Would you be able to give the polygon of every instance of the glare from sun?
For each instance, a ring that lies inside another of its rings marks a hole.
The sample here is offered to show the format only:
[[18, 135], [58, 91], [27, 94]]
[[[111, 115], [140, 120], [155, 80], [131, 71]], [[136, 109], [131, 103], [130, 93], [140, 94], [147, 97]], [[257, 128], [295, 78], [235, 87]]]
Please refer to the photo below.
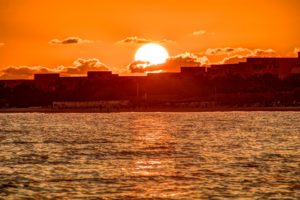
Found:
[[162, 46], [158, 44], [150, 43], [144, 45], [138, 49], [135, 55], [135, 61], [139, 61], [146, 62], [150, 65], [155, 65], [165, 63], [166, 61], [169, 57], [168, 51]]

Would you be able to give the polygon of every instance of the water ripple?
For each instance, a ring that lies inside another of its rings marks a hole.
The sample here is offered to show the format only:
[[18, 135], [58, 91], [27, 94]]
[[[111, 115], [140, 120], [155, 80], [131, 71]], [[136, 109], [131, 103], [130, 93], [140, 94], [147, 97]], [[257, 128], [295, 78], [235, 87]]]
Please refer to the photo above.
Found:
[[147, 113], [71, 114], [43, 114], [35, 113], [17, 114], [0, 114], [0, 199], [146, 199], [300, 199], [300, 112], [206, 112], [202, 113]]

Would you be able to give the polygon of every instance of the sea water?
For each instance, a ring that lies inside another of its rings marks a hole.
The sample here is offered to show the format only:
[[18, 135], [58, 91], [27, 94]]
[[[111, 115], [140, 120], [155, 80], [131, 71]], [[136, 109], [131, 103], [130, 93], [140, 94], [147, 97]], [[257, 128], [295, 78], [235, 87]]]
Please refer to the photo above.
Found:
[[174, 199], [282, 199], [286, 198], [295, 199], [300, 199], [300, 112], [200, 112], [196, 113], [90, 113], [83, 114], [69, 113], [50, 114], [32, 113], [0, 114], [0, 199], [54, 199]]

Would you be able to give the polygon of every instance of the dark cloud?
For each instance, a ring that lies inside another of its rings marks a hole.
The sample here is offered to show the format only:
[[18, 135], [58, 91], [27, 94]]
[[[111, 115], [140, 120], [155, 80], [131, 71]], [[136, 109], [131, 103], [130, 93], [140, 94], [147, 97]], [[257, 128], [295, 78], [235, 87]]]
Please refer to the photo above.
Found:
[[86, 59], [80, 58], [74, 61], [72, 66], [59, 66], [55, 68], [48, 68], [40, 66], [11, 66], [6, 68], [1, 71], [0, 72], [0, 78], [3, 79], [25, 79], [32, 78], [34, 74], [41, 73], [59, 73], [66, 76], [71, 75], [84, 75], [89, 71], [107, 71], [108, 69], [106, 65], [102, 63], [97, 59], [96, 58]]
[[138, 44], [155, 43], [172, 43], [173, 41], [165, 39], [159, 40], [151, 40], [143, 38], [137, 37], [138, 36], [134, 36], [132, 37], [128, 37], [122, 40], [117, 42], [117, 44]]
[[56, 39], [54, 39], [48, 42], [51, 44], [81, 44], [86, 43], [90, 43], [94, 42], [90, 40], [85, 40], [78, 37], [69, 37], [67, 38], [66, 38], [62, 40]]
[[197, 55], [192, 53], [186, 52], [187, 53], [180, 54], [176, 56], [170, 57], [165, 63], [157, 65], [149, 65], [149, 63], [142, 62], [138, 61], [131, 63], [128, 67], [130, 71], [131, 72], [135, 73], [152, 72], [179, 72], [181, 67], [184, 66], [203, 66], [207, 64], [207, 58], [208, 57], [204, 56], [201, 57]]

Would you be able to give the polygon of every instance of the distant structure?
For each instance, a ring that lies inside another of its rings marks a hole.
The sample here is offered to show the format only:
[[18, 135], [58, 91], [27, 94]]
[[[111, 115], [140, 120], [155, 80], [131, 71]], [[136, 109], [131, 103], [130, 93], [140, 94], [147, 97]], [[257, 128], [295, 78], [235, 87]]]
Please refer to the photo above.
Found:
[[[128, 101], [136, 105], [136, 102], [147, 102], [147, 106], [157, 105], [157, 102], [167, 101], [169, 105], [185, 105], [185, 101], [193, 102], [193, 105], [240, 104], [253, 104], [259, 102], [271, 102], [276, 104], [286, 102], [285, 104], [300, 104], [300, 51], [297, 57], [293, 58], [271, 57], [264, 58], [255, 57], [247, 58], [246, 62], [242, 62], [235, 64], [225, 64], [213, 65], [205, 67], [181, 67], [181, 71], [177, 73], [172, 72], [160, 73], [150, 73], [145, 76], [120, 76], [109, 71], [89, 71], [86, 76], [74, 77], [61, 77], [59, 73], [39, 74], [35, 74], [33, 80], [0, 80], [0, 107], [4, 105], [15, 106], [42, 106], [52, 104], [54, 101], [56, 107], [63, 106], [81, 106], [84, 104], [79, 102], [97, 102], [95, 103], [86, 103], [87, 106], [96, 106], [106, 108], [112, 105], [116, 107], [114, 102], [118, 100], [121, 107], [124, 106], [124, 101]], [[113, 102], [109, 104], [103, 104], [103, 101]], [[65, 102], [78, 102], [69, 105]]]
[[277, 76], [281, 79], [284, 79], [294, 74], [300, 74], [300, 52], [298, 52], [298, 58], [272, 57], [263, 57], [261, 58], [257, 57], [253, 57], [247, 58], [246, 62], [242, 62], [235, 64], [210, 65], [212, 67], [208, 70], [211, 75], [221, 75], [236, 74], [246, 78], [250, 76], [256, 75], [271, 74]]
[[49, 73], [47, 74], [35, 74], [34, 77], [35, 84], [38, 89], [50, 91], [54, 91], [55, 89], [55, 85], [59, 80], [60, 82], [60, 75], [57, 73]]
[[112, 72], [110, 71], [91, 71], [87, 73], [87, 77], [90, 78], [105, 80], [107, 80], [113, 77], [118, 77], [118, 75], [116, 74], [112, 74]]

